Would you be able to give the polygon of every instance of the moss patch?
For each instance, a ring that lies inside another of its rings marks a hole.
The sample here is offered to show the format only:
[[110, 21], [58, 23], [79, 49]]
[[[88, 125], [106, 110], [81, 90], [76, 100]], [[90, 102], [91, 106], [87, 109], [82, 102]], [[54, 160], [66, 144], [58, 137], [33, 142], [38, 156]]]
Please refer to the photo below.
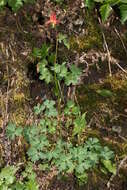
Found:
[[[98, 83], [98, 84], [83, 85], [77, 89], [77, 94], [79, 102], [83, 111], [87, 111], [88, 120], [89, 120], [94, 116], [92, 115], [97, 114], [101, 124], [103, 122], [103, 126], [108, 125], [115, 124], [124, 126], [125, 125], [124, 123], [127, 119], [125, 111], [124, 111], [127, 107], [127, 79], [125, 79], [125, 75], [120, 73], [119, 72], [119, 76], [118, 73], [112, 77], [108, 77], [104, 79], [102, 84]], [[110, 92], [112, 93], [107, 94], [107, 96], [100, 93], [101, 92]]]
[[98, 48], [98, 49], [102, 48], [102, 36], [96, 20], [91, 17], [90, 13], [86, 12], [85, 18], [84, 18], [86, 25], [84, 29], [86, 34], [77, 36], [73, 36], [70, 38], [70, 42], [72, 49], [74, 49], [80, 52], [84, 51], [88, 51], [89, 49]]

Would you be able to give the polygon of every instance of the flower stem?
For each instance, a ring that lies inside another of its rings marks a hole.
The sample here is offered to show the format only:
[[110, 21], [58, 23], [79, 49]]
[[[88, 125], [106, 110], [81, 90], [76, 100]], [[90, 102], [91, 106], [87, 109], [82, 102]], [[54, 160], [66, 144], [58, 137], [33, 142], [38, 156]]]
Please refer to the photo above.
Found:
[[[58, 110], [59, 114], [61, 110], [61, 105], [60, 107], [61, 101], [62, 93], [60, 84], [58, 79], [57, 78], [56, 72], [54, 72], [55, 87], [56, 93], [58, 97]], [[56, 33], [56, 43], [55, 56], [54, 67], [56, 63], [57, 62], [58, 48], [58, 44], [57, 31]]]

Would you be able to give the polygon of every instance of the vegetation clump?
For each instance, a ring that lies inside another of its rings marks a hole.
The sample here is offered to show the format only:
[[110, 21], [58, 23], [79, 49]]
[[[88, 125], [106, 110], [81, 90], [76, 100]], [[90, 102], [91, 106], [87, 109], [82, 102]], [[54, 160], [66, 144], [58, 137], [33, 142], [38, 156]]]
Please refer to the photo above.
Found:
[[[38, 179], [42, 175], [49, 173], [53, 170], [58, 179], [73, 176], [78, 185], [82, 185], [89, 184], [90, 176], [107, 176], [106, 181], [108, 188], [113, 179], [119, 174], [122, 164], [117, 167], [116, 161], [124, 157], [126, 153], [126, 141], [124, 136], [121, 136], [122, 131], [121, 126], [124, 122], [118, 121], [120, 117], [125, 118], [126, 108], [124, 102], [126, 99], [126, 79], [116, 80], [113, 73], [118, 71], [114, 69], [112, 73], [111, 66], [112, 57], [103, 30], [102, 23], [107, 21], [112, 11], [116, 9], [120, 11], [119, 17], [124, 24], [127, 19], [127, 3], [122, 0], [117, 1], [113, 0], [84, 0], [81, 4], [78, 0], [74, 6], [80, 5], [79, 8], [86, 13], [86, 20], [81, 27], [86, 27], [84, 33], [78, 34], [73, 31], [73, 27], [79, 27], [80, 24], [76, 26], [71, 23], [64, 28], [67, 22], [72, 20], [77, 17], [66, 18], [68, 11], [67, 7], [72, 5], [72, 1], [67, 2], [62, 0], [58, 0], [44, 1], [44, 7], [40, 15], [41, 6], [39, 3], [43, 1], [25, 0], [2, 0], [0, 3], [0, 9], [7, 7], [15, 13], [11, 15], [15, 20], [19, 35], [29, 35], [29, 32], [22, 27], [23, 19], [20, 20], [20, 12], [24, 18], [28, 16], [24, 9], [19, 10], [26, 3], [36, 3], [35, 14], [29, 19], [32, 25], [32, 18], [36, 24], [29, 29], [30, 33], [30, 40], [34, 35], [33, 30], [38, 30], [37, 34], [38, 38], [37, 45], [33, 44], [27, 52], [20, 52], [25, 66], [28, 56], [34, 67], [36, 79], [29, 77], [29, 71], [17, 69], [19, 62], [15, 60], [18, 55], [13, 52], [14, 43], [9, 43], [9, 48], [5, 50], [7, 59], [4, 61], [6, 69], [3, 72], [4, 77], [0, 85], [4, 85], [3, 91], [0, 91], [0, 95], [5, 94], [4, 104], [1, 98], [2, 112], [0, 109], [0, 122], [2, 126], [0, 132], [0, 151], [1, 155], [0, 160], [0, 190], [38, 190], [42, 188]], [[94, 71], [103, 74], [102, 67], [107, 60], [110, 72], [113, 77], [107, 77], [104, 82], [100, 77], [98, 83], [84, 84], [85, 78], [90, 83], [90, 75], [92, 72], [95, 81]], [[50, 89], [50, 94], [43, 93], [31, 100], [28, 88], [34, 81], [42, 87]], [[107, 52], [103, 60], [98, 56], [99, 52], [94, 55], [86, 56], [89, 50], [97, 51], [103, 48]], [[119, 38], [125, 53], [126, 48], [123, 40], [117, 30], [115, 30]], [[118, 137], [118, 144], [123, 145], [118, 154], [116, 148], [116, 137]], [[114, 63], [126, 74], [126, 71], [115, 59]], [[96, 10], [97, 15], [92, 18], [88, 16]], [[68, 30], [73, 32], [70, 36], [66, 35]], [[47, 5], [52, 7], [52, 10], [47, 9]], [[119, 111], [118, 111], [118, 104], [122, 104], [122, 109], [119, 105]], [[9, 63], [12, 55], [12, 65]], [[126, 160], [126, 156], [122, 161], [123, 164]], [[75, 7], [72, 11], [75, 15]], [[26, 45], [25, 41], [21, 46]], [[0, 45], [3, 49], [3, 42]], [[26, 104], [30, 104], [28, 108]], [[124, 114], [121, 113], [124, 109]]]

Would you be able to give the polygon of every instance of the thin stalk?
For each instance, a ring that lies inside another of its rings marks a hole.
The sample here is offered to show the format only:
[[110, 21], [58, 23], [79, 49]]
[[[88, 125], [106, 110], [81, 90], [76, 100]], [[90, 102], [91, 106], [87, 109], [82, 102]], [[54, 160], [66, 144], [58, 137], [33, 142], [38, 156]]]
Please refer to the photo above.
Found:
[[[54, 76], [55, 84], [56, 92], [58, 96], [58, 110], [60, 114], [61, 108], [61, 99], [63, 99], [64, 100], [61, 88], [59, 80], [57, 78], [56, 72], [54, 72]], [[58, 48], [58, 44], [57, 31], [56, 33], [56, 45], [55, 54], [54, 67], [56, 63], [57, 62]]]
[[[59, 89], [57, 79], [56, 72], [54, 72], [54, 76], [55, 84], [56, 91], [59, 97]], [[58, 48], [58, 43], [57, 34], [56, 37], [56, 47], [55, 54], [54, 67], [56, 63], [57, 62], [57, 58]]]
[[[59, 135], [61, 136], [62, 133], [61, 128], [61, 123], [60, 119], [61, 111], [61, 96], [60, 92], [61, 94], [61, 89], [59, 81], [57, 78], [56, 72], [54, 70], [54, 76], [55, 84], [56, 92], [58, 96], [58, 123], [59, 133], [60, 131]], [[58, 44], [57, 31], [56, 32], [56, 45], [55, 54], [54, 67], [57, 62], [58, 48]]]

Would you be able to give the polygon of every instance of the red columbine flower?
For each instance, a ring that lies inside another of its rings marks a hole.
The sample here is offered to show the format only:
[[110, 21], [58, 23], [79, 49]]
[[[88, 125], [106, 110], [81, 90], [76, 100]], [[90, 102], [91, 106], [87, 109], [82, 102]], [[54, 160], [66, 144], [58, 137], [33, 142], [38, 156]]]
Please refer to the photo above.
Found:
[[58, 24], [59, 24], [59, 20], [56, 19], [56, 14], [55, 13], [51, 13], [50, 18], [46, 23], [46, 25], [51, 24], [52, 24], [53, 28]]

